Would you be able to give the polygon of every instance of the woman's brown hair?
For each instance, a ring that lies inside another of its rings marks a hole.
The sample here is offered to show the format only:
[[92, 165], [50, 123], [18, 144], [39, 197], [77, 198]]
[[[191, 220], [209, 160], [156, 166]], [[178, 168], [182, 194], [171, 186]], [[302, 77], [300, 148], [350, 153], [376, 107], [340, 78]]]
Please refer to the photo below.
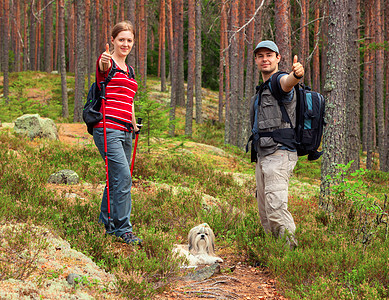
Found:
[[135, 39], [135, 32], [133, 24], [129, 21], [127, 20], [118, 23], [114, 26], [111, 32], [111, 36], [112, 36], [114, 40], [118, 34], [123, 31], [129, 31], [133, 33]]

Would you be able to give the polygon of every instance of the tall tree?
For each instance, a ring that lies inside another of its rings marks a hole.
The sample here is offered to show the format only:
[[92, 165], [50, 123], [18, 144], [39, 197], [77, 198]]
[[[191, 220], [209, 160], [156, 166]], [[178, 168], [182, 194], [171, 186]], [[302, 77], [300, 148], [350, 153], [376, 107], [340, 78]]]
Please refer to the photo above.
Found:
[[346, 105], [347, 87], [344, 83], [347, 82], [347, 60], [344, 54], [347, 53], [347, 33], [344, 29], [346, 28], [347, 20], [348, 0], [335, 0], [328, 3], [329, 7], [328, 50], [327, 54], [328, 60], [328, 69], [325, 87], [326, 103], [326, 114], [327, 124], [324, 135], [323, 148], [324, 151], [321, 170], [322, 177], [321, 192], [326, 194], [326, 187], [328, 187], [328, 182], [327, 175], [332, 175], [336, 172], [335, 165], [345, 163], [345, 146], [346, 140], [345, 136], [346, 118], [346, 113], [345, 109]]
[[144, 85], [146, 83], [147, 65], [147, 18], [146, 14], [147, 0], [141, 0], [139, 4], [139, 37], [138, 42], [139, 46], [138, 46], [139, 68], [139, 73]]
[[377, 139], [380, 164], [380, 170], [383, 171], [386, 163], [385, 137], [384, 102], [384, 30], [383, 26], [384, 24], [383, 11], [384, 9], [382, 0], [376, 0], [375, 7], [376, 10], [375, 15], [375, 24], [376, 28], [375, 33], [376, 33], [376, 37], [375, 41], [377, 46], [375, 63], [376, 71], [376, 85], [375, 92], [376, 90], [377, 124], [377, 131], [378, 135]]
[[202, 22], [201, 24], [202, 16], [202, 4], [201, 0], [196, 0], [195, 18], [196, 36], [195, 45], [196, 43], [195, 59], [196, 63], [195, 68], [195, 86], [196, 108], [196, 123], [202, 123], [202, 46], [201, 48], [202, 42]]
[[37, 20], [35, 17], [35, 8], [34, 6], [35, 2], [31, 2], [29, 8], [29, 36], [28, 40], [29, 42], [29, 46], [28, 48], [30, 49], [29, 54], [30, 54], [29, 59], [30, 64], [29, 69], [32, 70], [36, 70], [35, 65], [36, 67], [35, 61], [36, 63], [35, 51], [34, 51], [36, 43], [36, 26]]
[[321, 91], [320, 78], [320, 63], [319, 42], [320, 38], [319, 34], [320, 24], [320, 3], [318, 0], [315, 4], [314, 11], [314, 17], [315, 15], [314, 22], [314, 47], [313, 51], [312, 70], [312, 74], [313, 78], [312, 83], [313, 90], [320, 92]]
[[239, 84], [239, 72], [235, 71], [239, 63], [238, 57], [239, 53], [239, 48], [238, 37], [236, 33], [239, 27], [238, 8], [239, 10], [239, 0], [232, 0], [230, 10], [230, 22], [232, 31], [232, 35], [230, 39], [230, 55], [231, 77], [231, 83], [230, 108], [229, 115], [225, 117], [229, 119], [229, 128], [225, 130], [229, 130], [225, 134], [228, 135], [228, 143], [232, 145], [237, 145], [237, 124], [238, 110]]
[[68, 31], [68, 55], [69, 65], [68, 69], [70, 73], [75, 71], [75, 29], [75, 17], [74, 19], [75, 11], [75, 3], [71, 1], [72, 2], [68, 2], [68, 18], [67, 22], [68, 26], [67, 25]]
[[176, 85], [177, 79], [176, 81], [177, 75], [176, 62], [175, 55], [177, 54], [173, 46], [174, 42], [173, 26], [173, 9], [172, 0], [166, 0], [167, 7], [167, 11], [168, 43], [170, 63], [171, 90], [171, 96], [169, 116], [170, 125], [169, 126], [169, 134], [173, 136], [175, 133], [175, 120], [176, 98]]
[[246, 4], [246, 44], [247, 48], [246, 69], [245, 93], [242, 114], [242, 130], [240, 142], [240, 146], [245, 145], [247, 142], [248, 138], [251, 133], [249, 113], [249, 109], [250, 100], [254, 92], [254, 80], [253, 76], [254, 72], [254, 59], [253, 55], [254, 43], [254, 23], [255, 4], [255, 0], [249, 0]]
[[52, 35], [53, 23], [53, 9], [52, 0], [45, 0], [44, 3], [45, 7], [44, 12], [45, 17], [44, 18], [44, 57], [43, 61], [44, 65], [44, 71], [50, 73], [53, 69], [53, 39]]
[[282, 58], [279, 64], [279, 69], [287, 71], [291, 69], [292, 62], [291, 39], [290, 2], [290, 0], [279, 0], [275, 2], [275, 6], [274, 10], [275, 16], [275, 41], [279, 48]]
[[195, 68], [195, 29], [196, 31], [195, 24], [195, 0], [188, 0], [188, 65], [187, 88], [187, 94], [186, 115], [185, 130], [185, 134], [191, 136], [192, 134], [193, 107], [193, 100]]
[[166, 31], [165, 26], [166, 28], [166, 17], [165, 0], [160, 0], [160, 8], [159, 41], [159, 63], [158, 72], [161, 79], [161, 90], [163, 93], [166, 89], [166, 50], [165, 46], [166, 42], [166, 34], [165, 36]]
[[59, 7], [58, 16], [58, 31], [59, 31], [58, 35], [59, 39], [58, 40], [59, 44], [58, 49], [59, 47], [59, 65], [61, 77], [62, 102], [62, 117], [66, 119], [69, 117], [68, 102], [67, 92], [66, 71], [65, 43], [65, 4], [64, 0], [59, 0], [58, 9]]
[[4, 31], [3, 42], [3, 76], [3, 96], [6, 102], [7, 104], [9, 100], [9, 47], [9, 40], [10, 42], [9, 33], [9, 25], [10, 15], [9, 17], [10, 11], [9, 0], [5, 0], [3, 4], [4, 5], [3, 20], [3, 26]]
[[365, 137], [367, 157], [366, 158], [366, 169], [372, 169], [373, 161], [373, 156], [375, 136], [375, 102], [374, 61], [374, 50], [370, 45], [372, 42], [375, 35], [375, 28], [374, 24], [375, 20], [374, 15], [374, 0], [367, 0], [365, 3], [365, 16], [366, 14], [365, 31], [366, 40], [365, 49], [365, 64], [366, 70], [364, 73], [364, 97], [363, 102], [366, 108], [363, 110], [367, 112], [363, 116], [366, 128]]
[[37, 0], [37, 10], [35, 14], [36, 19], [37, 17], [36, 31], [36, 35], [35, 54], [35, 70], [41, 70], [41, 29], [42, 25], [41, 18], [42, 13], [41, 6], [41, 0]]
[[[131, 23], [132, 21], [133, 26], [135, 26], [135, 0], [128, 0], [124, 2], [127, 6], [127, 10], [126, 8], [127, 14], [127, 18]], [[130, 53], [127, 57], [128, 64], [134, 67], [136, 67], [136, 48], [138, 47], [133, 47], [132, 51]], [[137, 36], [136, 39], [137, 41]]]
[[226, 9], [227, 11], [227, 6], [225, 1], [221, 1], [220, 6], [220, 39], [219, 62], [219, 91], [218, 114], [218, 121], [221, 122], [223, 121], [224, 92], [224, 76], [225, 56], [224, 54], [227, 47], [227, 16]]
[[76, 49], [76, 58], [75, 79], [74, 114], [73, 122], [78, 122], [82, 121], [82, 111], [84, 102], [85, 86], [86, 63], [85, 46], [85, 1], [77, 1], [76, 15], [77, 21], [77, 25], [76, 44], [79, 45]]
[[[386, 132], [385, 141], [386, 157], [384, 166], [384, 170], [385, 172], [389, 172], [389, 51], [385, 51], [385, 68], [386, 72], [385, 81], [385, 88], [386, 92], [385, 103], [385, 134]], [[389, 19], [387, 16], [385, 19], [384, 17], [385, 23], [385, 40], [388, 41], [389, 39]], [[385, 1], [385, 15], [388, 16], [389, 12], [389, 1]]]
[[174, 28], [173, 35], [175, 51], [174, 55], [175, 61], [174, 65], [177, 73], [176, 76], [176, 81], [174, 86], [172, 86], [176, 91], [176, 105], [183, 107], [185, 106], [184, 80], [184, 55], [183, 34], [183, 30], [184, 26], [183, 21], [183, 0], [174, 0], [173, 3], [173, 14], [174, 12], [173, 24]]
[[347, 115], [347, 126], [346, 131], [347, 143], [346, 162], [354, 161], [351, 167], [351, 170], [358, 170], [360, 165], [359, 158], [359, 152], [361, 143], [360, 138], [360, 69], [359, 38], [359, 0], [349, 0], [348, 21], [347, 25], [348, 39], [347, 38], [348, 46], [348, 73], [347, 84], [348, 92]]
[[20, 71], [22, 66], [21, 53], [21, 38], [22, 40], [21, 32], [21, 28], [20, 9], [20, 5], [21, 5], [20, 1], [16, 1], [14, 8], [15, 12], [15, 37], [14, 41], [15, 45], [15, 51], [14, 49], [15, 55], [15, 65], [14, 69], [17, 73]]

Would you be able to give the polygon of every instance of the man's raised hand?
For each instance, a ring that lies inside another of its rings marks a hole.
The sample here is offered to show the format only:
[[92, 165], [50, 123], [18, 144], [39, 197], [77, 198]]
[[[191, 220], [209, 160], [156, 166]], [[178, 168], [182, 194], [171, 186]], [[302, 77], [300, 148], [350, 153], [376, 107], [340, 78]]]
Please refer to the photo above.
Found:
[[304, 68], [300, 62], [298, 62], [298, 58], [296, 54], [293, 59], [292, 71], [296, 79], [301, 79], [304, 75]]

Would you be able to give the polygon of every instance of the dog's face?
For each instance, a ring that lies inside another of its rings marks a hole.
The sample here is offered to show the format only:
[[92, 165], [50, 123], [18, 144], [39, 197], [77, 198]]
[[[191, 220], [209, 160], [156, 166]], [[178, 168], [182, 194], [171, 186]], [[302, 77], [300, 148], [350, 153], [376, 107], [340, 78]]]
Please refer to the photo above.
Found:
[[214, 255], [215, 248], [214, 243], [215, 237], [213, 232], [209, 225], [205, 223], [197, 226], [191, 229], [188, 235], [189, 249], [190, 253], [196, 255], [201, 253], [205, 253], [209, 255]]

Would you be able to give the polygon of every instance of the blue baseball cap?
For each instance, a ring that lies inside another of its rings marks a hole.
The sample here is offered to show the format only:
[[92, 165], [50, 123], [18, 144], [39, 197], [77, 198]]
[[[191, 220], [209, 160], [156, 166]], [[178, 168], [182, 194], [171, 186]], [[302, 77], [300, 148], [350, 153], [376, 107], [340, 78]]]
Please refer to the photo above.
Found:
[[269, 40], [264, 40], [266, 41], [261, 41], [256, 47], [254, 50], [254, 54], [261, 48], [266, 48], [271, 50], [279, 54], [279, 50], [277, 46], [274, 42]]

